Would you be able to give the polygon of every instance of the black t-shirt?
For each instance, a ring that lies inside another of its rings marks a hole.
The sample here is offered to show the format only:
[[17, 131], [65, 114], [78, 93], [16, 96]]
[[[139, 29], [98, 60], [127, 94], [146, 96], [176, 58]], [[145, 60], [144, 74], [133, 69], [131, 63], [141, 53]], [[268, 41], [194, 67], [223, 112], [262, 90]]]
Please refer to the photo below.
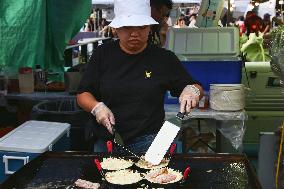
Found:
[[[122, 136], [125, 142], [136, 137], [150, 134], [157, 133], [163, 124], [165, 115], [164, 108], [164, 96], [166, 91], [169, 90], [173, 96], [179, 96], [185, 86], [189, 84], [198, 83], [192, 79], [173, 52], [149, 44], [146, 49], [140, 53], [134, 55], [128, 54], [121, 50], [119, 45], [119, 41], [115, 41], [99, 46], [94, 52], [84, 74], [79, 87], [78, 93], [87, 92], [93, 94], [98, 101], [102, 101], [113, 113], [115, 118], [115, 125], [116, 129]], [[101, 138], [105, 139], [109, 138], [109, 134], [103, 126], [97, 125], [93, 116], [95, 128], [95, 135]]]

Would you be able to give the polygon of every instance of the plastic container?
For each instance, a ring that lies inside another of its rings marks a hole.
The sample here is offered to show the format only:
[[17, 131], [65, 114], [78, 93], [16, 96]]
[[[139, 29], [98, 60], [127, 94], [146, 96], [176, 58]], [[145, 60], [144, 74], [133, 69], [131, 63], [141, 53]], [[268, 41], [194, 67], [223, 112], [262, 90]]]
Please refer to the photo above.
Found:
[[67, 123], [71, 125], [70, 137], [71, 141], [71, 150], [89, 150], [90, 147], [85, 136], [86, 129], [86, 124], [89, 119], [89, 115], [77, 105], [76, 99], [64, 99], [66, 100], [54, 101], [47, 101], [41, 102], [37, 104], [33, 107], [31, 115], [32, 119], [43, 121], [51, 121]]
[[35, 121], [27, 121], [1, 138], [0, 141], [0, 182], [4, 180], [27, 163], [42, 153], [46, 151], [64, 151], [68, 150], [68, 141], [66, 137], [70, 135], [69, 134], [70, 124], [66, 123], [49, 122]]
[[239, 57], [239, 32], [238, 28], [234, 27], [210, 27], [208, 28], [170, 28], [168, 37], [169, 36], [167, 49], [171, 50], [181, 57], [183, 56], [184, 60], [191, 60], [195, 59], [202, 60], [208, 60], [217, 59], [221, 60], [225, 58]]
[[[182, 63], [185, 68], [192, 77], [201, 83], [203, 88], [205, 91], [209, 91], [210, 87], [210, 84], [241, 84], [242, 63], [240, 60], [236, 61], [229, 61], [182, 61]], [[167, 92], [165, 96], [165, 103], [168, 104], [174, 104], [178, 103], [178, 98], [170, 96], [170, 92]]]
[[18, 77], [19, 81], [19, 89], [20, 93], [30, 93], [34, 92], [34, 77], [33, 73], [32, 68], [28, 67], [23, 67], [19, 69]]
[[209, 99], [210, 104], [210, 108], [219, 111], [238, 111], [244, 109], [245, 105], [245, 99], [244, 86], [241, 84], [211, 84], [210, 87], [210, 101]]
[[[242, 67], [243, 63], [239, 57], [239, 32], [238, 28], [232, 27], [221, 28], [219, 27], [212, 27], [210, 28], [170, 28], [169, 35], [168, 44], [167, 48], [172, 51], [178, 56], [186, 70], [189, 72], [192, 77], [201, 83], [205, 91], [209, 91], [210, 87], [210, 84], [241, 84]], [[178, 99], [170, 96], [168, 92], [165, 97], [165, 104], [173, 104], [178, 103]]]

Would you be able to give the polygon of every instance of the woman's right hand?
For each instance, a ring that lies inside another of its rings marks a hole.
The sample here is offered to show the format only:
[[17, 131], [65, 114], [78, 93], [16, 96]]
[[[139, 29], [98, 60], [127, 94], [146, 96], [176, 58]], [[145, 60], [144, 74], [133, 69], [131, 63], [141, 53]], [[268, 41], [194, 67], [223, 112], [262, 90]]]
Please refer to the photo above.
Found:
[[109, 108], [102, 102], [100, 102], [92, 109], [91, 113], [95, 116], [98, 123], [106, 127], [111, 134], [113, 134], [112, 127], [115, 123], [114, 115], [113, 114]]

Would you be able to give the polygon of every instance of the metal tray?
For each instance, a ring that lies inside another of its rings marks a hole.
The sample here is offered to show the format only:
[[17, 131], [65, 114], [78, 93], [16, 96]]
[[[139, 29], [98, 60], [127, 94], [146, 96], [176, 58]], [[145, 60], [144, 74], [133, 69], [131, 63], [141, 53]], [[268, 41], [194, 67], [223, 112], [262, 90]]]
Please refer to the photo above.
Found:
[[[102, 182], [102, 179], [93, 162], [94, 158], [102, 158], [108, 156], [108, 155], [101, 153], [79, 152], [46, 152], [41, 155], [27, 164], [1, 184], [1, 188], [7, 189], [12, 188], [19, 189], [30, 188], [46, 188], [50, 189], [55, 188], [67, 188], [73, 184], [79, 178], [94, 182], [102, 183], [101, 188], [112, 188]], [[261, 187], [256, 175], [245, 155], [237, 154], [175, 154], [172, 159], [169, 167], [183, 171], [187, 166], [191, 166], [191, 171], [185, 183], [173, 188], [196, 189], [260, 189]], [[141, 188], [146, 187], [147, 184], [143, 184]], [[125, 156], [128, 158], [135, 158], [130, 156]], [[167, 187], [163, 185], [161, 188]]]

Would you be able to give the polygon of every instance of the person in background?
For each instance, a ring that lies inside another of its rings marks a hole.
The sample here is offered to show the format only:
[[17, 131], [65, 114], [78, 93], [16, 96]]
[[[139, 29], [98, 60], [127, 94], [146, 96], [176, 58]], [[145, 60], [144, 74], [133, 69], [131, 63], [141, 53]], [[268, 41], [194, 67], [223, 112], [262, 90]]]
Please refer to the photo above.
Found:
[[245, 33], [246, 29], [244, 23], [244, 16], [239, 16], [236, 21], [235, 24], [239, 29], [240, 33], [240, 36]]
[[227, 9], [224, 8], [221, 15], [222, 15], [220, 19], [222, 27], [223, 27], [227, 26], [227, 22], [228, 18]]
[[222, 25], [222, 21], [220, 20], [218, 20], [218, 27], [225, 27]]
[[98, 30], [101, 31], [107, 26], [108, 26], [108, 23], [106, 19], [105, 18], [101, 18], [99, 21], [99, 23]]
[[102, 28], [99, 32], [100, 36], [105, 37], [116, 38], [117, 36], [116, 37], [115, 29], [109, 26], [109, 22], [104, 18], [102, 18], [100, 24], [101, 22], [100, 28]]
[[100, 32], [100, 33], [102, 37], [106, 37], [115, 38], [116, 37], [115, 33], [115, 29], [110, 27], [110, 25], [109, 27], [108, 25], [104, 27]]
[[189, 19], [190, 23], [189, 23], [188, 27], [192, 28], [196, 28], [195, 23], [196, 25], [196, 21], [197, 15], [195, 14], [191, 14], [193, 15], [190, 15]]
[[264, 28], [263, 34], [264, 32], [264, 34], [269, 33], [272, 26], [271, 18], [269, 17], [272, 16], [268, 13], [267, 13], [263, 15], [265, 16], [263, 18]]
[[165, 22], [167, 23], [168, 27], [172, 27], [173, 26], [171, 17], [170, 16], [170, 12], [165, 18]]
[[[221, 19], [221, 24], [218, 23], [218, 25], [225, 27], [228, 26], [234, 26], [235, 22], [235, 18], [233, 17], [233, 13], [231, 12], [230, 11], [228, 15], [228, 11], [227, 8], [224, 8], [222, 11], [220, 21]], [[215, 15], [211, 18], [215, 18], [216, 16], [216, 11], [213, 11], [213, 15]]]
[[183, 14], [180, 14], [179, 19], [183, 20], [184, 21], [185, 21], [185, 17], [187, 17]]
[[88, 18], [80, 30], [80, 32], [88, 31], [87, 30], [87, 28], [89, 20]]
[[272, 18], [272, 27], [277, 27], [284, 24], [284, 20], [282, 20], [282, 18], [281, 13], [277, 12], [276, 11], [276, 15]]
[[179, 17], [176, 22], [174, 26], [174, 28], [186, 28], [187, 26], [186, 27], [184, 17]]
[[251, 11], [249, 11], [246, 15], [246, 17], [244, 21], [244, 23], [246, 30], [246, 35], [249, 36], [250, 34], [251, 33], [255, 33], [258, 37], [259, 35], [259, 33], [264, 31], [264, 24], [262, 19], [253, 12]]
[[151, 11], [151, 15], [153, 19], [159, 23], [158, 25], [152, 25], [151, 28], [148, 39], [148, 43], [156, 45], [162, 47], [165, 45], [167, 32], [169, 27], [167, 23], [165, 18], [167, 18], [168, 17], [173, 5], [173, 4], [172, 0], [150, 0]]
[[190, 9], [188, 8], [186, 8], [185, 13], [185, 24], [188, 26], [190, 23], [190, 14], [191, 16]]
[[245, 19], [247, 19], [251, 16], [253, 16], [257, 15], [256, 12], [252, 11], [248, 11], [245, 15]]
[[165, 119], [164, 102], [164, 96], [167, 90], [174, 96], [179, 97], [180, 107], [180, 112], [187, 113], [198, 104], [199, 100], [203, 95], [203, 91], [201, 85], [190, 76], [174, 53], [170, 51], [148, 43], [148, 37], [151, 25], [158, 24], [151, 16], [151, 12], [149, 0], [115, 0], [114, 5], [115, 17], [110, 24], [111, 27], [115, 28], [119, 39], [118, 40], [103, 44], [97, 47], [90, 59], [79, 86], [77, 97], [77, 101], [80, 107], [91, 114], [91, 120], [97, 140], [94, 146], [94, 151], [99, 152], [106, 152], [106, 141], [112, 139], [113, 127], [122, 136], [125, 146], [132, 151], [138, 153], [145, 152], [149, 147], [163, 124]]
[[87, 21], [86, 28], [85, 26], [85, 31], [88, 32], [94, 31], [95, 24], [94, 23], [94, 18], [93, 17], [89, 17]]

